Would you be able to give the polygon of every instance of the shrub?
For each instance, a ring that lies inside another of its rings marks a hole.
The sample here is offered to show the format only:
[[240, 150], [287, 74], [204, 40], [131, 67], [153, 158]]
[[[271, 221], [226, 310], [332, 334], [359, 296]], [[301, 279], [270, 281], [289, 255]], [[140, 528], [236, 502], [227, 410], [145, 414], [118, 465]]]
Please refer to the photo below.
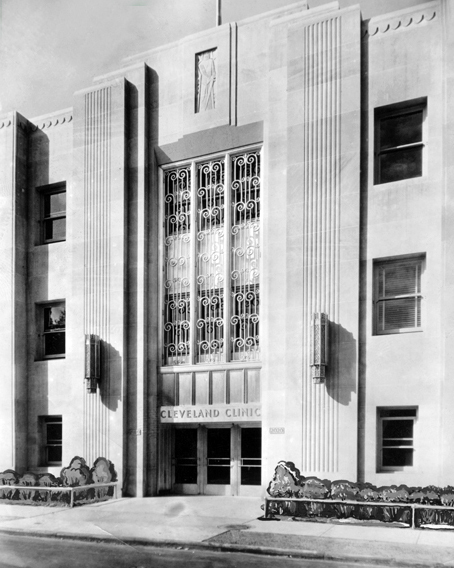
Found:
[[356, 500], [359, 493], [359, 489], [357, 484], [349, 481], [343, 480], [338, 480], [331, 483], [330, 495], [332, 499], [349, 500]]
[[272, 479], [267, 489], [268, 494], [274, 497], [292, 497], [297, 496], [300, 489], [300, 472], [292, 462], [279, 461], [277, 465]]
[[325, 499], [329, 495], [330, 487], [330, 482], [327, 480], [323, 480], [323, 481], [316, 477], [307, 477], [304, 481], [300, 490], [299, 491], [299, 496], [303, 498], [314, 499]]

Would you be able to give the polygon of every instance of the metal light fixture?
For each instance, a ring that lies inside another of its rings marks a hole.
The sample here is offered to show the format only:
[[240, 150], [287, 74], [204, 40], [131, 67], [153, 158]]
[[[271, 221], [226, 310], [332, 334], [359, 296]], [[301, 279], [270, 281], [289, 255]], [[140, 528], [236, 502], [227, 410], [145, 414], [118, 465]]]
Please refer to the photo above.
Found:
[[318, 312], [312, 315], [311, 328], [311, 367], [312, 381], [315, 383], [324, 383], [326, 376], [326, 368], [328, 364], [329, 346], [329, 322], [327, 314]]
[[101, 378], [100, 346], [100, 341], [99, 337], [89, 334], [85, 334], [85, 379], [88, 393], [96, 393], [97, 385]]

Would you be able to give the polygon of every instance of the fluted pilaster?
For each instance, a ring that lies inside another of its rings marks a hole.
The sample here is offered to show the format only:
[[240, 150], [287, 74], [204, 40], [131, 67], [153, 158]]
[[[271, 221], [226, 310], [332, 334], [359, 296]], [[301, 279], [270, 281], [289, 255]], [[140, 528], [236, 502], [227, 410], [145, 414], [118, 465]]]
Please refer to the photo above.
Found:
[[119, 80], [77, 94], [75, 118], [76, 173], [74, 202], [76, 215], [70, 224], [71, 236], [74, 246], [74, 263], [73, 296], [70, 300], [73, 328], [77, 334], [76, 338], [69, 338], [80, 346], [80, 358], [83, 362], [82, 347], [85, 333], [99, 336], [101, 343], [101, 380], [96, 393], [89, 393], [83, 385], [83, 420], [82, 443], [83, 454], [89, 463], [99, 456], [104, 456], [114, 461], [116, 466], [121, 467], [123, 449], [122, 415], [124, 364], [125, 322], [125, 205], [126, 201], [125, 164], [125, 80]]
[[[327, 313], [331, 321], [339, 321], [339, 272], [340, 160], [340, 68], [341, 32], [338, 17], [308, 25], [302, 31], [306, 64], [304, 68], [302, 96], [304, 113], [302, 150], [305, 167], [301, 183], [304, 196], [302, 216], [304, 229], [303, 240], [303, 269], [302, 273], [303, 297], [303, 469], [313, 471], [336, 471], [338, 466], [338, 416], [335, 392], [333, 397], [325, 386], [312, 383], [310, 369], [310, 324], [312, 313], [317, 312]], [[332, 349], [328, 380], [334, 380], [337, 355]], [[334, 392], [339, 384], [333, 384]]]

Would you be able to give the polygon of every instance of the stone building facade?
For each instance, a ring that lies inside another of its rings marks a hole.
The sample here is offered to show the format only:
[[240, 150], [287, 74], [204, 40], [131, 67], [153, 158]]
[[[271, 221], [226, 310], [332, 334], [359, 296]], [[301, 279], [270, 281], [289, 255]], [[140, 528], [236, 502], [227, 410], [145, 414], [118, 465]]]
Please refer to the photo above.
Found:
[[261, 495], [279, 459], [291, 460], [307, 475], [384, 483], [445, 484], [453, 482], [454, 386], [450, 371], [453, 324], [454, 207], [451, 183], [454, 126], [449, 104], [453, 97], [453, 15], [448, 0], [437, 0], [363, 21], [360, 6], [340, 9], [335, 2], [310, 10], [305, 1], [243, 21], [223, 25], [123, 61], [118, 71], [95, 79], [92, 86], [75, 94], [72, 108], [31, 120], [13, 111], [0, 118], [0, 260], [2, 329], [0, 418], [3, 432], [0, 468], [57, 472], [76, 454], [90, 462], [102, 455], [115, 463], [125, 495], [143, 496], [166, 492], [245, 495]]

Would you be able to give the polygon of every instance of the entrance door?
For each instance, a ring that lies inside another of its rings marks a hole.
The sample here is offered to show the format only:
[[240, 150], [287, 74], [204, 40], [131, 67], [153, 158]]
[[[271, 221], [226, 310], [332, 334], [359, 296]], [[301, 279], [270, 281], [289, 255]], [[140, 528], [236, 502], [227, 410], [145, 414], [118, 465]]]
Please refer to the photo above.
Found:
[[206, 460], [205, 464], [206, 470], [206, 483], [203, 493], [211, 495], [231, 495], [231, 471], [232, 467], [231, 458], [231, 428], [208, 428], [206, 431]]
[[217, 495], [236, 495], [255, 496], [260, 494], [261, 486], [261, 428], [253, 427], [241, 427], [237, 425], [230, 427], [214, 427], [209, 426], [174, 428], [172, 462], [172, 488], [175, 493]]

